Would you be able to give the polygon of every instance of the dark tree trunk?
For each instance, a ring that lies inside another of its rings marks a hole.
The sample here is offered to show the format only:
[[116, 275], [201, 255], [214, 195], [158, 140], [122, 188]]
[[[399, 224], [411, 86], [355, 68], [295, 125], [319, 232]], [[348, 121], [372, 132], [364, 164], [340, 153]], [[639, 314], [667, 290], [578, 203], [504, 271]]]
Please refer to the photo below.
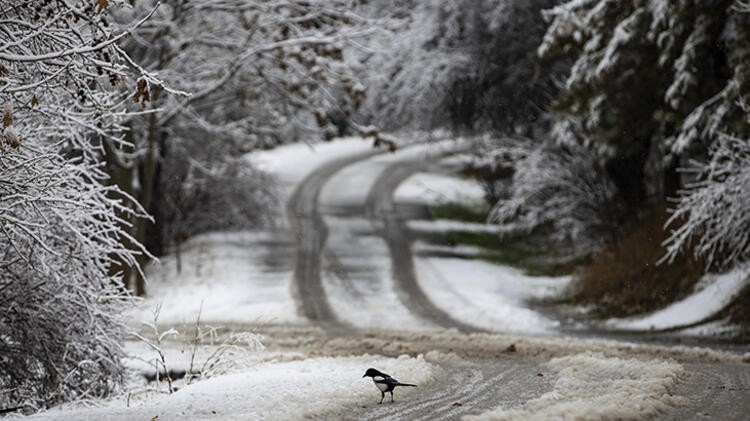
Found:
[[[104, 140], [103, 144], [105, 153], [104, 156], [107, 173], [110, 177], [109, 184], [116, 185], [125, 193], [134, 198], [134, 165], [122, 162], [118, 152], [124, 152], [129, 153], [133, 150], [117, 151], [114, 145]], [[122, 277], [124, 286], [129, 286], [135, 271], [133, 267], [116, 255], [112, 258], [116, 262], [109, 267], [109, 275], [113, 276], [120, 273]], [[127, 222], [134, 223], [132, 216], [122, 211], [116, 211], [116, 215], [125, 221], [121, 224], [120, 228], [125, 232], [132, 234], [132, 226], [128, 226]], [[124, 237], [119, 240], [126, 248], [132, 249], [134, 245], [131, 243], [130, 239]], [[126, 140], [132, 143], [132, 132], [128, 131], [126, 134]], [[119, 194], [115, 194], [114, 199], [120, 199]]]

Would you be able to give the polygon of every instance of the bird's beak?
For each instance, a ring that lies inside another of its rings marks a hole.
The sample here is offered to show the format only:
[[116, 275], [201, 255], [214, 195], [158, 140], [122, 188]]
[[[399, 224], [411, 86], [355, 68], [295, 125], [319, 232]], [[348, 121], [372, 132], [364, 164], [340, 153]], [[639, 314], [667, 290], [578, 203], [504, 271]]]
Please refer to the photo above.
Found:
[[363, 378], [366, 377], [366, 374], [362, 376]]

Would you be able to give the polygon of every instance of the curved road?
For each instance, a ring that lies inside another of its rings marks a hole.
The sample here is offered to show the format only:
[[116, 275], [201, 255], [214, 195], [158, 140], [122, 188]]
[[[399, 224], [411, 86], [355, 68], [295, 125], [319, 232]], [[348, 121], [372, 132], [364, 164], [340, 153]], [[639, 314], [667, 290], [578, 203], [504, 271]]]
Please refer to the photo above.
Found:
[[342, 332], [346, 331], [350, 327], [336, 318], [325, 295], [321, 279], [321, 259], [327, 236], [327, 229], [319, 210], [318, 201], [322, 187], [332, 175], [351, 164], [384, 152], [374, 150], [335, 160], [320, 167], [307, 176], [294, 191], [287, 206], [287, 215], [296, 239], [297, 246], [295, 255], [294, 274], [295, 296], [301, 304], [303, 313], [305, 317], [327, 329]]
[[[324, 254], [332, 261], [336, 258], [326, 247], [328, 229], [321, 213], [319, 201], [321, 190], [328, 180], [346, 167], [383, 153], [383, 151], [374, 150], [335, 160], [316, 169], [299, 184], [292, 195], [287, 206], [287, 215], [295, 235], [296, 247], [294, 270], [295, 295], [305, 317], [332, 333], [352, 333], [353, 327], [344, 320], [340, 320], [332, 309], [324, 289], [321, 277], [321, 260]], [[410, 159], [403, 159], [390, 164], [382, 171], [370, 189], [366, 199], [363, 217], [367, 217], [383, 226], [380, 234], [385, 241], [389, 251], [393, 278], [396, 282], [396, 293], [403, 305], [418, 318], [426, 320], [444, 328], [454, 328], [464, 333], [479, 332], [483, 330], [456, 320], [429, 300], [418, 284], [414, 270], [411, 241], [407, 234], [408, 230], [393, 201], [393, 193], [400, 183], [414, 173], [424, 169], [424, 163]], [[401, 150], [423, 146], [419, 144], [412, 144]]]
[[419, 162], [405, 161], [389, 165], [381, 174], [369, 192], [366, 203], [367, 212], [370, 217], [380, 219], [383, 223], [382, 235], [386, 242], [390, 253], [393, 275], [398, 287], [397, 294], [406, 307], [421, 317], [432, 321], [443, 328], [455, 328], [462, 332], [478, 332], [483, 330], [456, 320], [447, 313], [433, 304], [427, 297], [419, 285], [415, 273], [411, 247], [412, 242], [408, 235], [408, 229], [393, 200], [393, 194], [397, 187], [407, 178], [424, 167]]

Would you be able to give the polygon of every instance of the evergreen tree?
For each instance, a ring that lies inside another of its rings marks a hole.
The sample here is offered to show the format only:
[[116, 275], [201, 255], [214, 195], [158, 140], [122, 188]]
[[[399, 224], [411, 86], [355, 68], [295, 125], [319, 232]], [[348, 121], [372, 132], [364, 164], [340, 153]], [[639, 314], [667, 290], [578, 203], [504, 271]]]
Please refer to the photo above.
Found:
[[688, 157], [705, 156], [708, 146], [724, 134], [745, 137], [749, 134], [747, 116], [739, 100], [750, 92], [750, 20], [741, 1], [665, 0], [573, 0], [544, 12], [550, 24], [537, 53], [542, 60], [549, 62], [572, 56], [575, 61], [553, 108], [558, 113], [558, 121], [567, 122], [570, 117], [578, 121], [584, 144], [594, 150], [626, 202], [639, 209], [650, 199], [657, 200], [675, 193], [679, 183], [675, 169]]

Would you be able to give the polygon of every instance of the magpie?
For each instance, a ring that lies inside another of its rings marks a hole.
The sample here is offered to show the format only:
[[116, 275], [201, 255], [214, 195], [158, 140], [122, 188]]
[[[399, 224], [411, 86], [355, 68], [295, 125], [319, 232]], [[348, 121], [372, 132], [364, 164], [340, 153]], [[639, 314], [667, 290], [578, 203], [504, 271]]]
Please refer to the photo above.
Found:
[[363, 376], [364, 377], [372, 377], [375, 385], [381, 392], [381, 399], [379, 404], [382, 404], [386, 392], [391, 393], [391, 402], [393, 402], [393, 391], [396, 386], [418, 387], [416, 385], [403, 383], [400, 382], [389, 375], [381, 372], [373, 368], [369, 368]]

